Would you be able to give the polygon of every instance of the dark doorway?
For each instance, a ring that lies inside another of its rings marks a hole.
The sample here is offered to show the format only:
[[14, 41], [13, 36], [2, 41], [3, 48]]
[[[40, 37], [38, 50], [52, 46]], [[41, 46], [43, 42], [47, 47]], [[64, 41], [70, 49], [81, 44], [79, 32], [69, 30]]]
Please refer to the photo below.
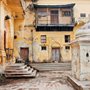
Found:
[[21, 58], [25, 61], [24, 62], [28, 60], [29, 60], [29, 48], [23, 47], [25, 48], [20, 48], [20, 54]]

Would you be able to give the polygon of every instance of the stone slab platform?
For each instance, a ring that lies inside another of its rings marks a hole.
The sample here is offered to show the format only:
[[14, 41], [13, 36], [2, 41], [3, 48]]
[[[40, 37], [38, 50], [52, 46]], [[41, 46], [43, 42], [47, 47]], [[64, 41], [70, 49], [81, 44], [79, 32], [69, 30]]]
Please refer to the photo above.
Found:
[[70, 76], [67, 76], [68, 83], [69, 81], [75, 89], [78, 90], [90, 90], [90, 81], [80, 81]]
[[70, 71], [71, 69], [71, 63], [69, 62], [67, 63], [30, 63], [30, 67], [31, 66], [37, 70], [40, 71]]
[[5, 67], [4, 74], [6, 78], [17, 77], [36, 77], [37, 72], [38, 71], [34, 69], [29, 66], [22, 64], [24, 63], [18, 63], [20, 64], [14, 63], [16, 64], [9, 64]]

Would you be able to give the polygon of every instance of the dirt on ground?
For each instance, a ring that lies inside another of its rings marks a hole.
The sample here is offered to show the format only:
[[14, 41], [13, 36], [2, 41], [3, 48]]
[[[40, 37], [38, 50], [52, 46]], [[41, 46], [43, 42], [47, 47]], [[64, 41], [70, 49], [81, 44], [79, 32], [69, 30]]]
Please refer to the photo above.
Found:
[[67, 75], [71, 73], [68, 71], [63, 72], [65, 71], [61, 72], [57, 71], [51, 71], [49, 72], [39, 72], [36, 77], [37, 78], [10, 78], [6, 79], [2, 82], [0, 84], [0, 90], [74, 90], [72, 86], [71, 86], [69, 82], [67, 82]]

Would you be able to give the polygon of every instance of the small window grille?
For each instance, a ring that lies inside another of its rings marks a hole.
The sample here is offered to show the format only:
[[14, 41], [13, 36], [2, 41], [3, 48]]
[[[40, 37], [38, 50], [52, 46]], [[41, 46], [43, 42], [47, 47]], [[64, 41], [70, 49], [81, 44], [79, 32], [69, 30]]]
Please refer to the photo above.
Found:
[[47, 49], [46, 46], [41, 46], [41, 50], [46, 50]]
[[67, 50], [70, 50], [70, 46], [65, 46], [66, 51]]
[[65, 35], [65, 43], [71, 42], [70, 41], [70, 35]]
[[41, 35], [41, 43], [46, 43], [46, 35]]
[[84, 13], [80, 13], [80, 17], [86, 17], [86, 14]]

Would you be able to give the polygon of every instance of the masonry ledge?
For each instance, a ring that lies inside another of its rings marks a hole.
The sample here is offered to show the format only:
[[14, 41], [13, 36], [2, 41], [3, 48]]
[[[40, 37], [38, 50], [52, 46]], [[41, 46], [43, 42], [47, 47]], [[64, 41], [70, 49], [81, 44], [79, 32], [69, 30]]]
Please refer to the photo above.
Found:
[[67, 76], [67, 80], [70, 84], [71, 83], [72, 86], [77, 90], [90, 90], [90, 81], [80, 81], [69, 75]]

